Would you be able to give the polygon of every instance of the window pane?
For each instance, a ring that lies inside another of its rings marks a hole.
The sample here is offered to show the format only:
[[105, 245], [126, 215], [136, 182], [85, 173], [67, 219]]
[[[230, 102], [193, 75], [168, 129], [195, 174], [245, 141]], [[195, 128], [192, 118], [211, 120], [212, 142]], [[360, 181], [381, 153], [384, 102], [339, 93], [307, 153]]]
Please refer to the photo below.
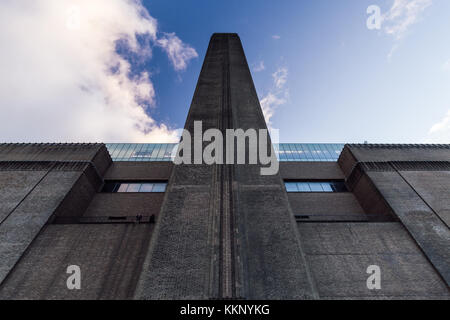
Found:
[[131, 159], [130, 160], [131, 155], [134, 151], [136, 147], [136, 144], [129, 144], [129, 146], [127, 150], [119, 157], [123, 158], [126, 161], [130, 161]]
[[280, 149], [279, 154], [280, 159], [286, 161], [287, 158], [286, 157], [285, 148], [284, 150], [284, 145], [280, 145]]
[[141, 187], [139, 191], [140, 192], [152, 192], [153, 186], [155, 184], [151, 183], [143, 183], [142, 185], [141, 183]]
[[285, 184], [287, 192], [298, 192], [297, 183], [293, 182], [285, 182]]
[[312, 192], [323, 192], [323, 190], [321, 184], [322, 183], [311, 182], [313, 183], [309, 183], [309, 187], [310, 186]]
[[152, 192], [165, 192], [166, 187], [166, 183], [154, 183], [153, 187]]
[[130, 147], [130, 144], [124, 144], [117, 156], [118, 159], [120, 159], [124, 158], [124, 156], [127, 151]]
[[126, 192], [132, 193], [136, 192], [140, 192], [144, 193], [149, 192], [165, 192], [167, 186], [167, 182], [149, 182], [151, 181], [141, 183], [139, 182], [130, 182], [124, 183], [116, 181], [107, 181], [103, 187], [102, 192], [112, 193], [119, 192], [121, 193]]
[[135, 161], [139, 160], [142, 148], [143, 148], [144, 144], [141, 144], [137, 146], [130, 155], [130, 161]]
[[139, 191], [141, 184], [136, 183], [132, 183], [130, 184], [129, 184], [126, 192], [139, 192]]
[[333, 192], [333, 190], [330, 183], [321, 183], [322, 188], [324, 192]]
[[311, 192], [311, 190], [309, 186], [309, 183], [305, 182], [300, 182], [298, 183], [297, 184], [298, 190], [301, 192]]
[[317, 182], [313, 181], [309, 182], [305, 181], [301, 182], [297, 182], [291, 181], [288, 182], [284, 181], [287, 192], [348, 192], [344, 182], [343, 181], [321, 182]]
[[164, 156], [166, 149], [167, 144], [161, 144], [161, 147], [159, 152], [157, 156], [158, 160], [158, 161], [163, 160], [164, 160]]
[[156, 145], [152, 152], [151, 157], [154, 160], [158, 159], [157, 158], [157, 156], [161, 147], [161, 145], [159, 144], [157, 145]]

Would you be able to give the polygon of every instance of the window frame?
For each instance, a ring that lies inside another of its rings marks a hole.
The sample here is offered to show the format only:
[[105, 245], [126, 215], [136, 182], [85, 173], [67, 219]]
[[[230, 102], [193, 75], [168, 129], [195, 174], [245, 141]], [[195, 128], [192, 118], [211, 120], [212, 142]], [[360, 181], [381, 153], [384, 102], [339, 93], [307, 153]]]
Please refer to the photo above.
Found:
[[[344, 180], [308, 180], [300, 179], [296, 180], [292, 179], [282, 181], [284, 182], [285, 189], [287, 193], [348, 193], [349, 191], [346, 185]], [[293, 191], [294, 189], [291, 184], [297, 184], [297, 191]], [[291, 186], [288, 190], [287, 186], [287, 182]], [[323, 190], [318, 190], [319, 188]], [[325, 190], [327, 188], [330, 190]], [[309, 191], [307, 190], [309, 187]]]
[[[163, 193], [167, 190], [168, 180], [106, 180], [102, 188], [101, 193]], [[141, 191], [144, 185], [149, 186], [147, 185], [152, 185], [149, 191]], [[131, 185], [133, 191], [128, 191]], [[122, 191], [120, 191], [122, 186], [123, 186]], [[155, 188], [156, 185], [159, 188]]]

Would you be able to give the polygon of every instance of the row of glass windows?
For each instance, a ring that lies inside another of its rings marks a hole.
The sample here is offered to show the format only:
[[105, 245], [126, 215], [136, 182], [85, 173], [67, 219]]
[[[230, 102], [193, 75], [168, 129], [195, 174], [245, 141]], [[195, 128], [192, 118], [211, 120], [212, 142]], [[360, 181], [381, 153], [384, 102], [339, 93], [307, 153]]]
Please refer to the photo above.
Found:
[[171, 161], [173, 157], [171, 157], [173, 149], [177, 148], [178, 144], [146, 144], [124, 143], [111, 143], [106, 145], [108, 150], [113, 161]]
[[286, 191], [289, 192], [347, 192], [347, 189], [343, 181], [321, 182], [294, 182], [290, 181], [285, 183]]
[[280, 162], [289, 161], [337, 161], [342, 150], [345, 144], [322, 144], [300, 143], [289, 144], [287, 143], [281, 143], [279, 144], [275, 144], [273, 145], [278, 158]]
[[118, 182], [106, 182], [102, 192], [116, 193], [116, 192], [120, 193], [125, 192], [138, 192], [142, 193], [153, 192], [157, 193], [160, 192], [165, 192], [167, 184], [167, 182], [152, 182], [138, 183], [134, 182], [130, 183]]
[[[338, 158], [345, 144], [321, 144], [299, 143], [293, 144], [282, 143], [278, 144], [272, 144], [279, 160], [280, 161], [337, 161]], [[113, 161], [169, 161], [173, 160], [172, 155], [173, 150], [177, 148], [179, 144], [147, 144], [125, 143], [110, 143], [106, 145]]]

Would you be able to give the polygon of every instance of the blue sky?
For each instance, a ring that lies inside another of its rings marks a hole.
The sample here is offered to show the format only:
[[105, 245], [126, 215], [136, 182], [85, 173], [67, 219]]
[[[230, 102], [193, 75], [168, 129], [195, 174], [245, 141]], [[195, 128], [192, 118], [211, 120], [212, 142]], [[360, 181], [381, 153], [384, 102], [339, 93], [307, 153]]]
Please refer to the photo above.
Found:
[[[450, 58], [450, 1], [435, 1], [420, 14], [416, 23], [410, 26], [403, 37], [399, 40], [381, 30], [369, 30], [366, 26], [367, 15], [366, 10], [369, 5], [376, 4], [380, 6], [382, 13], [389, 11], [394, 1], [357, 0], [329, 1], [324, 0], [308, 1], [263, 1], [259, 0], [235, 1], [184, 1], [156, 0], [144, 2], [151, 15], [155, 16], [163, 29], [171, 30], [197, 50], [199, 57], [191, 62], [186, 71], [177, 76], [167, 65], [158, 64], [160, 72], [154, 76], [157, 95], [156, 119], [169, 122], [173, 126], [182, 127], [186, 116], [210, 35], [215, 32], [236, 32], [240, 35], [249, 64], [253, 67], [252, 73], [260, 99], [270, 91], [273, 85], [272, 74], [279, 68], [287, 68], [288, 74], [285, 87], [289, 96], [286, 102], [276, 108], [272, 121], [273, 127], [280, 129], [281, 140], [288, 142], [360, 142], [366, 140], [370, 142], [422, 142], [427, 139], [430, 128], [444, 117], [450, 107], [449, 73], [443, 66]], [[263, 71], [255, 72], [255, 68], [262, 60], [265, 67]], [[389, 59], [388, 55], [395, 46], [399, 46]], [[164, 61], [164, 57], [156, 56], [152, 63], [158, 60]]]
[[[280, 129], [280, 142], [305, 142], [450, 143], [450, 0], [285, 0], [281, 1], [265, 0], [188, 0], [95, 0], [51, 0], [21, 1], [5, 0], [0, 3], [0, 67], [3, 71], [0, 77], [0, 138], [7, 142], [165, 142], [178, 140], [173, 130], [183, 127], [211, 34], [215, 32], [235, 32], [240, 35], [260, 100], [272, 128]], [[366, 11], [370, 5], [379, 5], [382, 21], [380, 30], [368, 30], [366, 23], [369, 16]]]

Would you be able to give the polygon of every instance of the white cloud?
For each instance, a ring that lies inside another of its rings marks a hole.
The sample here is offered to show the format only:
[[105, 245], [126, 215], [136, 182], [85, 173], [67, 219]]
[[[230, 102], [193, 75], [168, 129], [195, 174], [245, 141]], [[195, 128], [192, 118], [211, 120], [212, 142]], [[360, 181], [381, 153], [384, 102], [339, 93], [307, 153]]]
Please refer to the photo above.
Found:
[[258, 63], [253, 66], [253, 71], [256, 72], [260, 72], [264, 70], [265, 70], [265, 68], [264, 61], [259, 61]]
[[418, 22], [423, 11], [432, 4], [432, 0], [395, 0], [390, 10], [383, 15], [383, 22], [385, 33], [393, 35], [397, 39], [402, 38], [410, 26]]
[[287, 76], [288, 72], [287, 68], [283, 67], [284, 68], [279, 68], [276, 72], [272, 74], [272, 76], [274, 80], [274, 85], [277, 87], [275, 88], [281, 89], [285, 84], [287, 80]]
[[197, 52], [192, 48], [185, 44], [173, 33], [165, 33], [163, 37], [157, 40], [158, 45], [162, 47], [167, 54], [175, 69], [178, 71], [186, 69], [188, 61], [194, 58], [198, 57]]
[[272, 35], [272, 38], [276, 40], [279, 40], [281, 37], [282, 36], [276, 35]]
[[395, 52], [399, 49], [399, 45], [398, 43], [394, 43], [394, 44], [389, 52], [387, 56], [388, 62], [391, 62], [392, 60], [392, 58]]
[[284, 88], [287, 81], [288, 70], [284, 67], [276, 69], [278, 70], [272, 74], [273, 80], [273, 86], [265, 96], [260, 100], [260, 104], [267, 124], [270, 129], [272, 127], [271, 120], [277, 107], [286, 103], [289, 95], [288, 89]]
[[284, 97], [280, 97], [278, 93], [269, 92], [267, 95], [262, 98], [260, 102], [261, 106], [266, 122], [270, 128], [271, 124], [271, 119], [274, 114], [276, 107], [277, 107], [285, 103], [286, 103], [286, 99]]
[[446, 144], [450, 143], [450, 111], [449, 109], [445, 117], [440, 121], [432, 126], [428, 134], [428, 140], [429, 142]]
[[[145, 112], [155, 104], [155, 92], [150, 73], [143, 72], [134, 76], [130, 75], [131, 63], [116, 52], [117, 41], [124, 42], [132, 54], [143, 61], [151, 58], [152, 46], [162, 46], [176, 70], [183, 70], [189, 60], [196, 56], [195, 50], [185, 44], [173, 34], [163, 34], [162, 38], [158, 40], [157, 21], [151, 17], [138, 0], [102, 0], [90, 1], [50, 0], [16, 1], [2, 0], [0, 4], [0, 67], [2, 71], [0, 77], [0, 136], [2, 141], [35, 142], [88, 142], [93, 141], [116, 142], [164, 142], [176, 140], [176, 133], [165, 125], [157, 122]], [[137, 35], [141, 36], [146, 41], [138, 41]]]

